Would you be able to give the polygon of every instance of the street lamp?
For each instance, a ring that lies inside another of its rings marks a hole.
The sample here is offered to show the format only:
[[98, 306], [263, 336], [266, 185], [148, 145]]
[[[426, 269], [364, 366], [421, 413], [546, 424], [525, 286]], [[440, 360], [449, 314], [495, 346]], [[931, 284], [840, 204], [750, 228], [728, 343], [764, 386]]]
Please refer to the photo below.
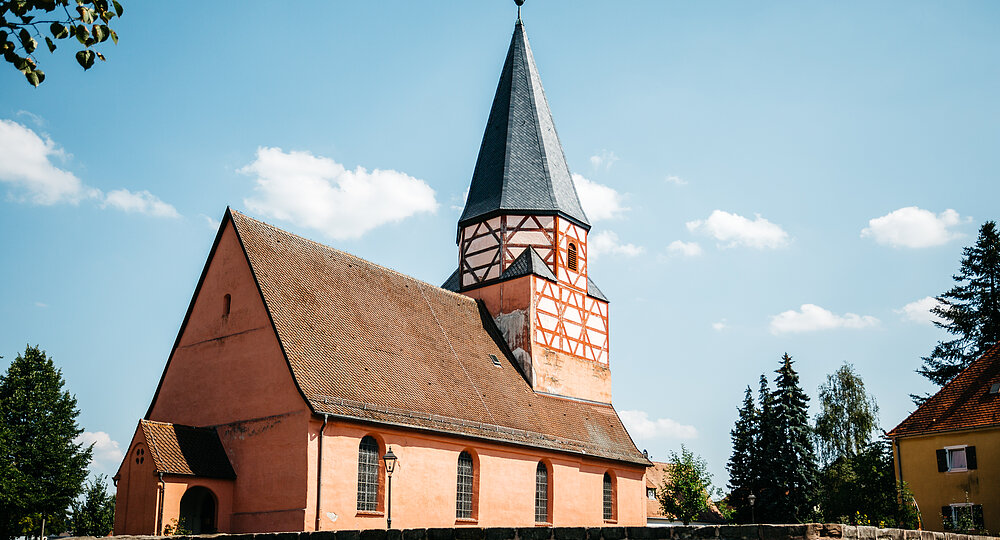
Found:
[[387, 528], [391, 528], [391, 477], [398, 459], [396, 455], [392, 451], [391, 447], [389, 447], [388, 452], [382, 457], [385, 465], [388, 479], [387, 515]]
[[752, 493], [748, 495], [748, 499], [751, 507], [752, 516], [752, 520], [755, 524], [756, 523], [754, 507], [755, 507], [755, 502], [757, 497]]

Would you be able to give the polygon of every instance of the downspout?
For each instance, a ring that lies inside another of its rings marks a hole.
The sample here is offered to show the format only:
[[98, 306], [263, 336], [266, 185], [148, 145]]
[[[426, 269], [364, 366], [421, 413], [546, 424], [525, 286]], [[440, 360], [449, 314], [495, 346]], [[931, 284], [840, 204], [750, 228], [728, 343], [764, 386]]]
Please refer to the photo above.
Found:
[[164, 508], [165, 488], [165, 484], [163, 480], [163, 472], [158, 473], [159, 477], [160, 491], [159, 504], [157, 521], [156, 534], [158, 535], [162, 535], [163, 515]]
[[323, 423], [319, 431], [318, 440], [317, 476], [316, 512], [315, 521], [315, 526], [314, 530], [320, 531], [321, 505], [322, 483], [322, 475], [323, 437], [326, 426], [328, 422], [329, 415], [324, 413], [323, 416]]

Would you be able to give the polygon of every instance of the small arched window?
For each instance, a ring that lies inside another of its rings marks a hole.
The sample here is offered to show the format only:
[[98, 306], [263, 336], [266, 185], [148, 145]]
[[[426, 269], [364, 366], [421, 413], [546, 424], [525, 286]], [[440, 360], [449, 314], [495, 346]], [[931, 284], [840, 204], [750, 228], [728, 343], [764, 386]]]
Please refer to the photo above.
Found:
[[474, 464], [472, 457], [468, 452], [464, 451], [459, 455], [457, 469], [457, 489], [456, 518], [461, 519], [471, 519], [473, 515]]
[[603, 519], [607, 521], [614, 520], [615, 518], [614, 505], [614, 488], [612, 479], [610, 474], [606, 472], [603, 478]]
[[578, 256], [577, 247], [575, 243], [568, 243], [568, 267], [570, 270], [575, 272], [578, 271]]
[[357, 511], [374, 512], [378, 510], [379, 472], [379, 447], [377, 441], [371, 436], [365, 436], [359, 445], [358, 466], [358, 484]]
[[224, 297], [223, 314], [224, 317], [229, 315], [231, 310], [231, 295], [226, 293]]
[[535, 513], [535, 519], [536, 523], [549, 523], [549, 518], [548, 510], [549, 502], [549, 476], [547, 467], [543, 462], [539, 462], [536, 469]]

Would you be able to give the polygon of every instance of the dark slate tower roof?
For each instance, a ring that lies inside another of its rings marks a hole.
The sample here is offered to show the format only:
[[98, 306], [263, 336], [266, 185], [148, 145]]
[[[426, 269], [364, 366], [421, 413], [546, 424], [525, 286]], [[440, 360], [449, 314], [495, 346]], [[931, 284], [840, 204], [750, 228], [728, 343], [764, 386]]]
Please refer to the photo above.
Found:
[[519, 18], [516, 24], [487, 124], [464, 211], [458, 223], [459, 227], [496, 215], [518, 211], [549, 215], [561, 215], [589, 229], [590, 225], [579, 201], [555, 127], [523, 25]]

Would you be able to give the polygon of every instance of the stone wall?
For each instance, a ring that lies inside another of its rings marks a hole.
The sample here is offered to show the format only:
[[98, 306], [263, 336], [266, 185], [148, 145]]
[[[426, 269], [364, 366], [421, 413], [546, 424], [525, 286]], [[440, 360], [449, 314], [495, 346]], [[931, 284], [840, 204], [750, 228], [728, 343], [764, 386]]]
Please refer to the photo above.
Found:
[[[147, 540], [158, 539], [181, 540], [209, 539], [228, 540], [714, 540], [997, 540], [992, 537], [937, 532], [828, 524], [800, 524], [796, 525], [735, 525], [705, 526], [576, 528], [572, 527], [496, 528], [457, 528], [390, 530], [330, 531], [291, 533], [231, 534], [163, 537], [147, 536], [115, 536], [115, 540]], [[101, 540], [91, 537], [77, 537], [81, 540]]]

